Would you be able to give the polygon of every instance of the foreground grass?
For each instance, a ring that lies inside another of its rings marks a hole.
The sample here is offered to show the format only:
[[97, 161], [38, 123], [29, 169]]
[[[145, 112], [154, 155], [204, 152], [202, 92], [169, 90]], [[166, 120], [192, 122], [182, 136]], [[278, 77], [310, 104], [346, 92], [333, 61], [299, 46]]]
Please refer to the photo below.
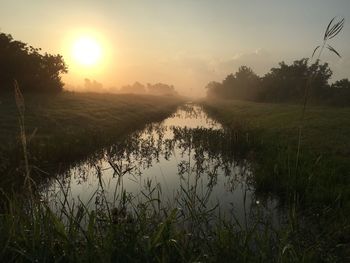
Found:
[[[30, 162], [34, 167], [37, 163], [41, 170], [49, 171], [57, 170], [60, 164], [67, 164], [85, 157], [104, 146], [111, 144], [130, 131], [140, 128], [145, 124], [154, 121], [158, 121], [169, 115], [181, 102], [180, 98], [133, 95], [122, 95], [63, 92], [65, 93], [54, 95], [24, 94], [25, 109], [24, 116], [24, 123], [27, 136]], [[18, 112], [13, 95], [1, 95], [0, 99], [0, 174], [7, 174], [2, 179], [2, 185], [7, 179], [12, 181], [11, 175], [17, 173], [19, 165], [18, 160], [24, 159], [21, 150], [20, 129], [18, 119]], [[33, 169], [32, 174], [37, 172]]]
[[[312, 231], [299, 233], [300, 229], [293, 224], [289, 216], [286, 224], [276, 229], [263, 214], [263, 207], [256, 205], [254, 212], [255, 217], [248, 216], [251, 220], [239, 223], [234, 214], [229, 218], [219, 216], [196, 189], [197, 181], [187, 187], [179, 189], [176, 200], [173, 205], [161, 201], [161, 190], [149, 183], [141, 192], [146, 199], [143, 201], [137, 200], [118, 186], [115, 190], [117, 194], [114, 200], [107, 202], [104, 192], [102, 175], [99, 175], [100, 185], [89, 203], [81, 203], [69, 204], [68, 195], [69, 190], [62, 187], [61, 192], [66, 194], [66, 198], [57, 200], [58, 204], [56, 208], [43, 197], [31, 192], [32, 187], [28, 184], [28, 195], [11, 196], [0, 213], [0, 262], [7, 262], [342, 262], [344, 258], [333, 251], [324, 250], [324, 244], [313, 237]], [[123, 171], [116, 170], [117, 176], [122, 176]]]

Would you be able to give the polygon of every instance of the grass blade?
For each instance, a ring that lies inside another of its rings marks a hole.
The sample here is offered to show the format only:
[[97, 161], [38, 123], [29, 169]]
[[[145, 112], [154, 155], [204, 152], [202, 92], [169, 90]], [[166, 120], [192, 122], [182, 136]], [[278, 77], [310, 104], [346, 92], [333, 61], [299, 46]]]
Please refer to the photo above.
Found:
[[340, 58], [341, 58], [341, 56], [332, 46], [328, 45], [327, 47], [330, 51], [334, 53]]
[[333, 17], [333, 20], [332, 18], [328, 25], [325, 32], [324, 39], [325, 40], [326, 40], [329, 32], [329, 29], [331, 25], [336, 17]]
[[312, 54], [312, 58], [313, 58], [316, 52], [320, 47], [321, 46], [317, 46], [314, 50]]

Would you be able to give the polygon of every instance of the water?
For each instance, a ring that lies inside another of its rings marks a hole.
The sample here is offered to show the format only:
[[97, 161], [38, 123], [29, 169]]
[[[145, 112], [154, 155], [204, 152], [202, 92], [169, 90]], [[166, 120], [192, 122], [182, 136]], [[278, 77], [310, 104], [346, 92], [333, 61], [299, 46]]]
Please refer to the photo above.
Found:
[[45, 192], [52, 204], [59, 205], [66, 202], [72, 206], [81, 202], [91, 209], [103, 203], [112, 203], [124, 196], [133, 203], [155, 200], [165, 206], [175, 207], [181, 206], [188, 201], [192, 202], [199, 209], [206, 210], [215, 209], [216, 213], [235, 216], [238, 220], [243, 221], [262, 210], [266, 213], [276, 218], [276, 209], [277, 203], [275, 199], [261, 200], [256, 196], [251, 182], [254, 175], [251, 164], [248, 157], [250, 150], [245, 146], [236, 141], [235, 133], [224, 129], [222, 125], [209, 117], [200, 106], [188, 104], [179, 108], [173, 115], [161, 122], [148, 125], [145, 129], [135, 132], [123, 140], [95, 155], [67, 171], [49, 184]]

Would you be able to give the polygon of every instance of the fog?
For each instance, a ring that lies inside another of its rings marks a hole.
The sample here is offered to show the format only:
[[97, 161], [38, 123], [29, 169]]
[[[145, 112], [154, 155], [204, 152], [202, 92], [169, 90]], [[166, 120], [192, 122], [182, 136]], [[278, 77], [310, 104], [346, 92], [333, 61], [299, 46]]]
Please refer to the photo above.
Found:
[[104, 84], [94, 79], [84, 78], [82, 85], [75, 85], [67, 84], [64, 86], [65, 90], [79, 92], [90, 92], [105, 93], [128, 94], [156, 95], [157, 96], [177, 96], [181, 95], [177, 91], [173, 85], [162, 83], [158, 83], [150, 84], [152, 83], [143, 84], [137, 81], [136, 80], [133, 84], [129, 84], [118, 87], [112, 86], [107, 87], [103, 85]]

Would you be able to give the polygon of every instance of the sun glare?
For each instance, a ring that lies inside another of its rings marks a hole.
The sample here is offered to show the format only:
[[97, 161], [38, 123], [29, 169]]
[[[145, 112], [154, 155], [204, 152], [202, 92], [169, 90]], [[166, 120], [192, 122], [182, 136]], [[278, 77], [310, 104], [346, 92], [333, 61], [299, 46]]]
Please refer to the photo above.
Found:
[[89, 37], [82, 37], [78, 39], [77, 39], [74, 44], [73, 46], [72, 53], [74, 60], [78, 63], [84, 66], [88, 66], [88, 67], [96, 65], [100, 60], [102, 55], [102, 52], [100, 44], [94, 39]]

